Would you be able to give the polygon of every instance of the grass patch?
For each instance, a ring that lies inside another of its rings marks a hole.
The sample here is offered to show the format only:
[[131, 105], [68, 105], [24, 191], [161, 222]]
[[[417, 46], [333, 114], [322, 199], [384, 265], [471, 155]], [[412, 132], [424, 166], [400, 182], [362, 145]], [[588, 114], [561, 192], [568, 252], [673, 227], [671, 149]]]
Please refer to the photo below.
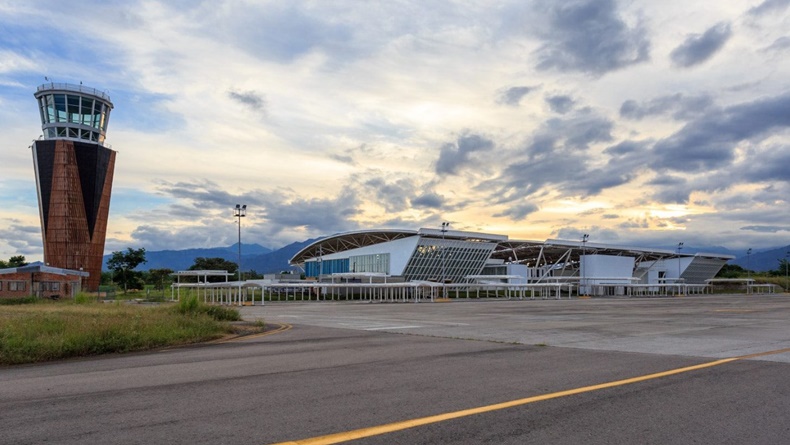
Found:
[[39, 302], [38, 298], [34, 296], [27, 296], [29, 297], [17, 298], [0, 298], [0, 305], [12, 305], [33, 304]]
[[160, 305], [154, 306], [119, 303], [107, 304], [97, 303], [86, 298], [68, 302], [41, 301], [37, 304], [30, 304], [0, 307], [0, 365], [28, 363], [108, 353], [125, 352], [206, 341], [219, 338], [234, 331], [227, 321], [240, 320], [238, 311], [231, 308], [205, 305], [198, 302], [173, 305]]
[[223, 306], [208, 305], [200, 303], [197, 296], [193, 295], [181, 299], [175, 307], [175, 310], [182, 315], [192, 315], [205, 314], [218, 321], [240, 321], [241, 317], [237, 309]]

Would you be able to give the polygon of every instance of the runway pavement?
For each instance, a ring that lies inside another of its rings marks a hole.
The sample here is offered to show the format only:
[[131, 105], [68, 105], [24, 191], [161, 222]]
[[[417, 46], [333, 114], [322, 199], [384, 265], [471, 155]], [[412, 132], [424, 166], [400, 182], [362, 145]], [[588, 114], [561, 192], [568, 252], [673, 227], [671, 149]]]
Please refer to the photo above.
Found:
[[[489, 444], [784, 443], [790, 435], [790, 351], [790, 295], [752, 296], [739, 295], [651, 299], [496, 301], [461, 301], [427, 304], [288, 303], [243, 308], [244, 318], [286, 323], [294, 327], [277, 334], [234, 342], [0, 369], [0, 444], [88, 444], [131, 443], [216, 444], [337, 443], [354, 439], [353, 444]], [[731, 360], [726, 359], [771, 350], [771, 355]]]
[[[288, 303], [276, 303], [244, 308], [244, 318], [268, 320], [327, 327], [503, 342], [530, 345], [542, 345], [597, 350], [720, 358], [759, 352], [767, 348], [790, 346], [790, 294], [742, 295], [714, 295], [637, 299], [632, 298], [543, 300], [458, 300], [447, 303]], [[771, 356], [765, 360], [790, 362], [790, 354]]]

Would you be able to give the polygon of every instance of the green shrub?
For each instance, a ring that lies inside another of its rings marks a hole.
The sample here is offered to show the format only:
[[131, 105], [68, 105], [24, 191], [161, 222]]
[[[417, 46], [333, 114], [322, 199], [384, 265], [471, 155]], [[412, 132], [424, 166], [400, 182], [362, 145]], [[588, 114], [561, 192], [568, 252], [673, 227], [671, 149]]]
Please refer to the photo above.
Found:
[[208, 305], [200, 302], [196, 295], [191, 295], [181, 299], [175, 307], [176, 311], [181, 314], [188, 315], [204, 314], [209, 316], [216, 321], [237, 321], [241, 320], [240, 314], [238, 310], [234, 308], [222, 306]]
[[197, 312], [200, 304], [196, 295], [190, 295], [179, 300], [177, 307], [178, 312], [182, 314], [193, 314]]
[[79, 293], [75, 296], [74, 300], [74, 304], [87, 304], [94, 303], [98, 300], [96, 296], [84, 293]]
[[221, 321], [237, 321], [241, 320], [240, 314], [238, 310], [234, 308], [219, 306], [205, 306], [206, 313], [211, 316], [214, 320]]
[[15, 305], [30, 304], [34, 304], [40, 301], [37, 297], [33, 296], [27, 296], [29, 297], [13, 298], [0, 298], [0, 305]]

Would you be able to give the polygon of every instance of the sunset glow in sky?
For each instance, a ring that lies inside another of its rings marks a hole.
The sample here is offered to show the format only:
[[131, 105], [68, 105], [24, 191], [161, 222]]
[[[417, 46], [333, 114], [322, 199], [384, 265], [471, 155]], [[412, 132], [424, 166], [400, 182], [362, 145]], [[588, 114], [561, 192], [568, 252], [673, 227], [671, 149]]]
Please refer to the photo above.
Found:
[[159, 250], [232, 245], [238, 239], [232, 207], [247, 204], [242, 241], [276, 248], [297, 241], [355, 229], [438, 227], [447, 220], [453, 229], [507, 234], [512, 239], [580, 238], [586, 232], [594, 242], [631, 245], [716, 245], [739, 249], [787, 245], [790, 231], [790, 0], [696, 2], [635, 0], [513, 1], [185, 1], [0, 1], [0, 115], [3, 157], [0, 166], [0, 259], [21, 254], [34, 261], [43, 255], [30, 144], [42, 134], [33, 91], [46, 80], [86, 85], [107, 91], [114, 103], [106, 143], [118, 151], [106, 251], [137, 247]]

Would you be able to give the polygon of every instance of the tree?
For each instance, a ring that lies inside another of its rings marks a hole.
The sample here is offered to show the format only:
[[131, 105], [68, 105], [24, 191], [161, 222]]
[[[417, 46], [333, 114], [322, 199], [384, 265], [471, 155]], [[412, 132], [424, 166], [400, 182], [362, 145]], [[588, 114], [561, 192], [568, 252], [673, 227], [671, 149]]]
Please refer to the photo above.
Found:
[[716, 278], [739, 278], [747, 273], [745, 269], [740, 266], [732, 264], [725, 264], [716, 275]]
[[148, 273], [149, 273], [149, 283], [154, 285], [156, 289], [164, 290], [165, 283], [171, 283], [172, 281], [171, 275], [174, 271], [168, 268], [164, 268], [160, 269], [150, 269]]
[[243, 275], [245, 279], [250, 280], [263, 279], [264, 275], [261, 274], [254, 270], [250, 269], [249, 271], [243, 272], [242, 276]]
[[7, 262], [0, 260], [0, 269], [5, 268], [14, 268], [24, 266], [30, 264], [26, 260], [24, 255], [18, 255], [16, 256], [12, 256]]
[[8, 265], [10, 267], [19, 267], [24, 266], [28, 264], [25, 259], [25, 256], [21, 255], [16, 255], [18, 256], [13, 256], [9, 258]]
[[113, 283], [113, 272], [109, 271], [102, 271], [101, 273], [101, 277], [100, 284], [103, 285], [112, 285]]
[[787, 275], [788, 266], [790, 266], [790, 264], [788, 264], [788, 260], [784, 258], [776, 260], [779, 262], [779, 266], [774, 270], [770, 271], [771, 275], [778, 276], [783, 276]]
[[124, 293], [128, 288], [128, 284], [139, 281], [139, 277], [132, 272], [137, 266], [147, 262], [145, 255], [145, 248], [136, 249], [128, 248], [126, 252], [120, 251], [113, 252], [111, 257], [107, 263], [108, 269], [112, 270], [116, 275], [120, 272], [120, 281], [124, 287]]
[[[234, 275], [238, 270], [238, 266], [235, 262], [229, 261], [219, 257], [209, 258], [199, 257], [194, 259], [194, 264], [188, 268], [191, 270], [224, 270]], [[208, 282], [216, 282], [225, 281], [225, 277], [208, 277]]]

